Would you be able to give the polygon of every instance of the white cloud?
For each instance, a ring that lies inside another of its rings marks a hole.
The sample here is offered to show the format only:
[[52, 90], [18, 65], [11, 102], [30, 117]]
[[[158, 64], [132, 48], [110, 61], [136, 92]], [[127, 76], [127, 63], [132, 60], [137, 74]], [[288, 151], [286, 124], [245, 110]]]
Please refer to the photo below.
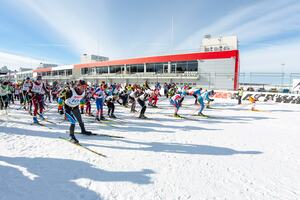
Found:
[[53, 1], [28, 0], [23, 2], [26, 9], [30, 9], [36, 16], [36, 14], [40, 17], [49, 25], [56, 30], [65, 41], [73, 48], [69, 48], [78, 54], [87, 53], [93, 53], [104, 52], [104, 48], [106, 52], [110, 53], [114, 50], [108, 46], [106, 46], [105, 41], [107, 41], [107, 32], [104, 32], [107, 20], [105, 20], [105, 1], [64, 1], [64, 2], [55, 0]]
[[41, 60], [25, 56], [14, 54], [12, 53], [0, 52], [0, 67], [5, 66], [6, 66], [11, 70], [17, 70], [21, 67], [26, 68], [36, 68], [41, 62], [45, 62], [45, 60]]
[[201, 40], [205, 34], [220, 35], [237, 35], [241, 42], [243, 44], [255, 41], [259, 41], [264, 38], [289, 31], [294, 30], [300, 30], [299, 18], [300, 8], [300, 2], [294, 0], [274, 1], [268, 0], [266, 1], [258, 1], [258, 3], [244, 7], [239, 7], [231, 11], [225, 16], [220, 16], [220, 19], [207, 27], [201, 27], [198, 32], [193, 33], [183, 41], [175, 48], [179, 49], [196, 48], [200, 45]]
[[267, 46], [247, 51], [240, 52], [240, 64], [242, 72], [280, 72], [284, 71], [286, 73], [300, 73], [300, 64], [299, 60], [300, 56], [299, 50], [300, 44], [300, 37], [298, 40], [288, 41], [277, 44], [271, 46]]

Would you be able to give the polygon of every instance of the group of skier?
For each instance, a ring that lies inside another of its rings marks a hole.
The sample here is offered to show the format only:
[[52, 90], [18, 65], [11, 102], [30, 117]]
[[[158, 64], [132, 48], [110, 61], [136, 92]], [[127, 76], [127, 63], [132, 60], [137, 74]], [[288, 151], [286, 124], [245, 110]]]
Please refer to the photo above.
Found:
[[[188, 85], [179, 88], [176, 84], [169, 84], [165, 83], [163, 87], [163, 91], [165, 98], [163, 98], [160, 91], [162, 89], [159, 83], [155, 84], [154, 88], [151, 89], [147, 81], [142, 85], [134, 84], [127, 84], [122, 87], [121, 84], [108, 84], [103, 81], [99, 84], [92, 84], [82, 80], [62, 84], [54, 81], [51, 85], [47, 82], [42, 80], [41, 75], [32, 81], [28, 76], [23, 82], [14, 84], [6, 80], [0, 84], [0, 109], [6, 109], [9, 103], [15, 99], [20, 101], [21, 106], [20, 109], [25, 109], [33, 116], [33, 124], [39, 124], [39, 119], [46, 120], [44, 116], [46, 102], [56, 101], [59, 114], [65, 115], [65, 119], [70, 122], [70, 140], [74, 143], [79, 143], [74, 132], [77, 121], [81, 129], [81, 133], [88, 135], [93, 134], [86, 130], [81, 115], [85, 113], [88, 116], [93, 117], [97, 121], [106, 120], [104, 113], [104, 106], [107, 105], [107, 116], [113, 119], [118, 117], [114, 114], [115, 108], [115, 102], [125, 107], [130, 107], [130, 112], [134, 113], [138, 112], [136, 108], [137, 103], [141, 107], [137, 118], [146, 119], [146, 115], [147, 105], [156, 109], [160, 97], [164, 100], [169, 99], [170, 104], [174, 107], [174, 117], [181, 117], [178, 113], [184, 99], [188, 95], [195, 96], [195, 103], [200, 105], [198, 112], [200, 116], [204, 115], [202, 112], [205, 107], [204, 101], [211, 102], [214, 94], [213, 90], [206, 91], [201, 88], [193, 89]], [[93, 101], [95, 104], [95, 113], [91, 109]]]

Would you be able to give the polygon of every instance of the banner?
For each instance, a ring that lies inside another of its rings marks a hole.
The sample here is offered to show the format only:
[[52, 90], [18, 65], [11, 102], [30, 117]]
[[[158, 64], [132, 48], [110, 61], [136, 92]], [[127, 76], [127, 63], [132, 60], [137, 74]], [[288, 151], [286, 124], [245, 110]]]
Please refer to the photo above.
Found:
[[[265, 102], [270, 102], [285, 103], [296, 104], [300, 104], [300, 94], [292, 94], [278, 93], [258, 92], [251, 92], [245, 91], [243, 94], [242, 100], [248, 100], [251, 96], [258, 100], [258, 101]], [[235, 91], [216, 91], [214, 97], [214, 98], [231, 99], [237, 99], [237, 92]]]
[[300, 79], [293, 79], [293, 86], [292, 90], [298, 94], [299, 92], [300, 94]]

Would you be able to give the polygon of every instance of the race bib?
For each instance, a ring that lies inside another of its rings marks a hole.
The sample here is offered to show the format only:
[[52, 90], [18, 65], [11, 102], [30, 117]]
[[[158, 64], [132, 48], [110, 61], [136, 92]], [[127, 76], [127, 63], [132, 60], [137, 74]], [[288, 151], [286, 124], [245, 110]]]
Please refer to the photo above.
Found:
[[74, 96], [70, 98], [65, 101], [66, 104], [71, 107], [75, 107], [79, 105], [82, 98], [82, 96], [77, 95], [79, 96]]

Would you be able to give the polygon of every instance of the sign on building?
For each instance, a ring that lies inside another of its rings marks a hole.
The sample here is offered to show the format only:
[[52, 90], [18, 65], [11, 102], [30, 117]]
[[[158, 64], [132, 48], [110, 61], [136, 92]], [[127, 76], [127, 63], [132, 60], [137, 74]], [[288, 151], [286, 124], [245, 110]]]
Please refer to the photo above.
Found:
[[299, 93], [300, 93], [300, 79], [293, 79], [293, 91]]

